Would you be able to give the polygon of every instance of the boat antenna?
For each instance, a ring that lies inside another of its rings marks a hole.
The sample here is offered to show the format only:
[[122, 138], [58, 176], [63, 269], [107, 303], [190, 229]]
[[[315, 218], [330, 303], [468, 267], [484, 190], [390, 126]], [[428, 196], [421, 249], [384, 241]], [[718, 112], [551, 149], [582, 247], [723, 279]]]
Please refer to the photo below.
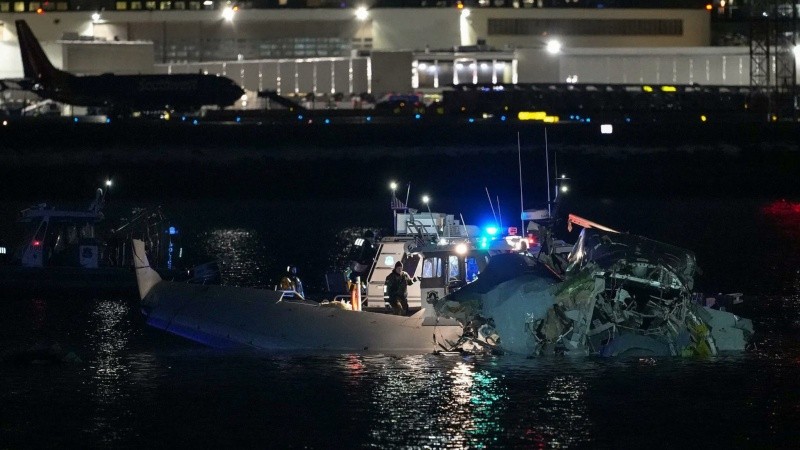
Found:
[[[524, 211], [523, 192], [522, 170], [521, 157], [521, 153], [520, 134], [521, 133], [517, 132], [518, 159], [519, 177], [520, 199], [520, 204], [521, 212]], [[522, 227], [521, 230], [524, 230], [524, 220], [521, 220]]]
[[464, 230], [464, 236], [467, 237], [468, 233], [465, 221], [464, 222], [463, 214], [461, 213], [459, 213], [461, 220], [462, 225]]
[[487, 193], [487, 197], [489, 201], [490, 207], [492, 211], [493, 217], [496, 224], [497, 222], [497, 216], [496, 216], [492, 200], [491, 199], [489, 192], [488, 187], [485, 187], [486, 193]]
[[410, 182], [408, 182], [407, 187], [407, 193], [405, 203], [406, 213], [408, 209], [408, 208], [410, 192]]
[[497, 201], [497, 209], [499, 222], [499, 226], [501, 229], [503, 228], [502, 217], [500, 206], [500, 203], [499, 196], [496, 197]]
[[547, 129], [545, 126], [544, 130], [546, 161], [547, 188], [547, 198], [548, 212], [548, 216], [552, 216], [551, 209], [550, 181], [549, 164], [549, 157], [547, 135]]

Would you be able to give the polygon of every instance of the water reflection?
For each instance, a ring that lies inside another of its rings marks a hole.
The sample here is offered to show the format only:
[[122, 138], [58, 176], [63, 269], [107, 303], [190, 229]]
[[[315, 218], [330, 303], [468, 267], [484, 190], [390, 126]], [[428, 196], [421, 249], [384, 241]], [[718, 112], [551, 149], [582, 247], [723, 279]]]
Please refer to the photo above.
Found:
[[90, 316], [90, 323], [88, 340], [93, 356], [88, 365], [89, 377], [93, 386], [91, 397], [94, 408], [92, 420], [87, 424], [89, 432], [104, 444], [112, 444], [129, 436], [133, 431], [130, 424], [130, 411], [123, 406], [129, 401], [128, 383], [129, 367], [124, 359], [132, 327], [128, 315], [128, 307], [122, 301], [98, 301]]
[[199, 251], [203, 254], [219, 260], [222, 277], [225, 284], [237, 286], [256, 287], [272, 287], [267, 275], [268, 255], [266, 245], [257, 231], [250, 229], [233, 228], [235, 229], [218, 229], [201, 234], [198, 238]]

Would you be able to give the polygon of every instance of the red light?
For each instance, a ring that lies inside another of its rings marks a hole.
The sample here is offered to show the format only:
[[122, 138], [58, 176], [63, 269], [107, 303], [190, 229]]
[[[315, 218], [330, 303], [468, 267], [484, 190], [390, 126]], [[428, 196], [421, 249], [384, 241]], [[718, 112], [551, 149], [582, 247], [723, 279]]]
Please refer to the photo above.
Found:
[[516, 236], [518, 231], [516, 227], [509, 227], [507, 231], [508, 235], [511, 236]]
[[37, 240], [33, 241], [33, 246], [36, 247], [40, 246], [41, 244], [41, 242]]
[[536, 245], [537, 241], [534, 235], [532, 234], [528, 234], [527, 239], [529, 247]]

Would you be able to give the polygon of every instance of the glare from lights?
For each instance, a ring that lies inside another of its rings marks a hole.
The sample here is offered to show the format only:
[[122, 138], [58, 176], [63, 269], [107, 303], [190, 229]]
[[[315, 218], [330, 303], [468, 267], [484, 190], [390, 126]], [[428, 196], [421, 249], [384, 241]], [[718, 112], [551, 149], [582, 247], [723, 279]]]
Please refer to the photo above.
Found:
[[471, 13], [470, 9], [464, 8], [466, 9], [462, 9], [461, 14], [462, 18], [466, 18], [470, 16], [471, 14]]
[[393, 192], [394, 191], [398, 188], [398, 184], [396, 182], [392, 181], [391, 183], [390, 181], [390, 188]]
[[466, 244], [462, 243], [460, 243], [455, 247], [455, 251], [458, 255], [462, 255], [466, 254], [468, 249]]
[[562, 46], [561, 42], [557, 40], [554, 39], [547, 42], [546, 47], [547, 52], [551, 54], [557, 54], [561, 52]]
[[800, 45], [796, 45], [792, 48], [792, 52], [794, 56], [796, 59], [800, 58]]
[[369, 16], [369, 12], [365, 6], [360, 6], [355, 10], [355, 15], [358, 20], [362, 21], [366, 20]]
[[422, 198], [423, 203], [428, 204], [430, 200], [429, 196], [425, 195]]
[[707, 116], [703, 115], [701, 115], [700, 118], [701, 122], [706, 122], [707, 120]]
[[419, 63], [418, 65], [418, 69], [421, 70], [426, 70], [427, 66], [427, 64], [425, 63]]
[[601, 124], [600, 128], [601, 134], [612, 134], [613, 132], [613, 125], [609, 124]]
[[111, 179], [107, 179], [105, 183], [105, 184], [107, 187], [111, 187], [113, 183]]
[[205, 0], [203, 3], [204, 6], [211, 6], [213, 5], [213, 1], [211, 0]]
[[91, 15], [91, 18], [93, 22], [97, 22], [100, 21], [101, 17], [101, 15], [97, 12], [96, 12]]
[[563, 193], [567, 193], [569, 189], [568, 186], [564, 185], [563, 184], [560, 188], [560, 191]]
[[223, 8], [222, 15], [223, 19], [230, 22], [234, 19], [235, 12], [234, 8], [233, 8], [229, 6], [225, 6], [227, 7]]

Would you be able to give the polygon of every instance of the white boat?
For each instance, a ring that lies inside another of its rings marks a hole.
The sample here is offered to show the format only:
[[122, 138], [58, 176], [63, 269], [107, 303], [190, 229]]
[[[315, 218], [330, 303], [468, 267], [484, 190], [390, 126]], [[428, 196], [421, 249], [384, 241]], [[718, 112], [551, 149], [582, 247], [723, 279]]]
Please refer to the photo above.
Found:
[[[396, 235], [376, 240], [362, 239], [355, 242], [351, 254], [364, 254], [365, 288], [355, 290], [355, 308], [342, 308], [340, 302], [316, 303], [282, 290], [265, 290], [215, 285], [211, 286], [164, 281], [150, 267], [141, 241], [133, 240], [142, 310], [148, 325], [214, 347], [251, 347], [272, 351], [322, 351], [427, 353], [458, 348], [464, 327], [454, 319], [437, 316], [431, 304], [471, 282], [485, 269], [492, 254], [525, 251], [528, 244], [526, 236], [484, 236], [477, 227], [462, 224], [451, 215], [429, 212], [418, 214], [412, 211], [396, 214]], [[403, 262], [405, 271], [420, 281], [408, 287], [410, 316], [392, 315], [386, 303], [385, 280], [397, 261]], [[532, 248], [537, 254], [539, 246]]]
[[150, 266], [141, 240], [133, 240], [133, 247], [136, 260], [136, 275], [141, 299], [141, 306], [148, 325], [215, 347], [250, 347], [272, 351], [320, 351], [428, 353], [439, 350], [449, 350], [462, 334], [462, 327], [452, 319], [425, 321], [425, 308], [409, 317], [323, 306], [317, 303], [296, 298], [287, 299], [284, 292], [227, 286], [194, 284], [165, 281]]

